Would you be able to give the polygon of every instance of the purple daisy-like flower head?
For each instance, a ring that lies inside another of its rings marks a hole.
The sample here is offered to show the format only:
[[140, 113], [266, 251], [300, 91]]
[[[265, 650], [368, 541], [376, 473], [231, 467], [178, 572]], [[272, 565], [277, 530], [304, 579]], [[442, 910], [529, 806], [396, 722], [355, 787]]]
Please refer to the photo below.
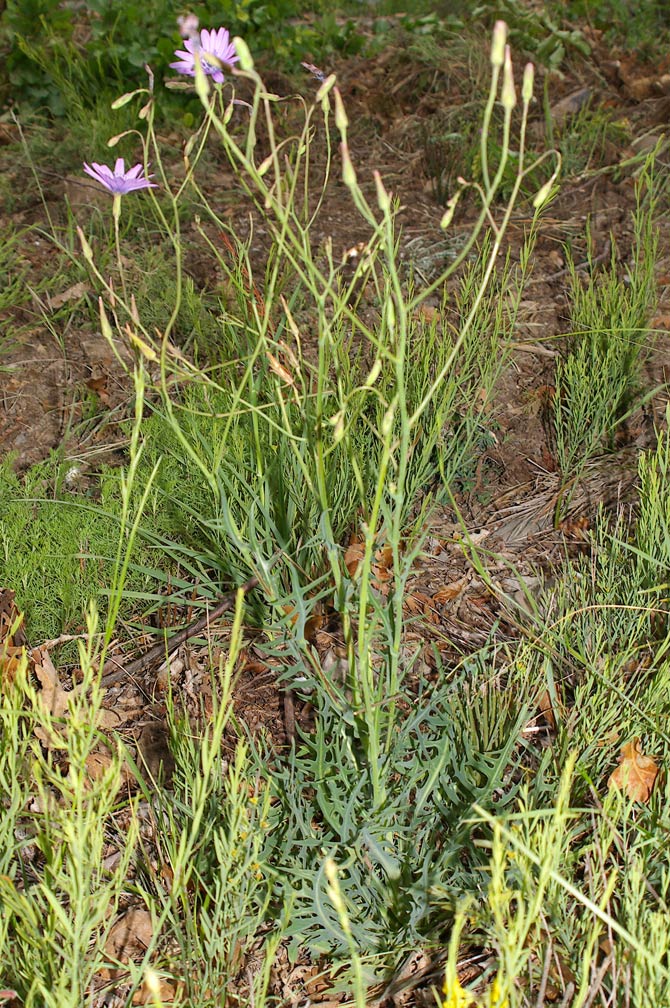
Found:
[[[225, 79], [222, 67], [218, 64], [233, 65], [239, 60], [227, 29], [219, 27], [218, 31], [203, 29], [198, 36], [186, 39], [184, 50], [175, 50], [175, 56], [179, 57], [179, 61], [171, 63], [170, 67], [185, 75], [195, 76], [195, 67], [196, 53], [198, 53], [204, 73], [211, 76], [215, 83], [222, 83]], [[209, 60], [210, 55], [213, 59]]]
[[144, 166], [139, 163], [126, 171], [123, 158], [117, 158], [113, 171], [108, 166], [99, 164], [94, 162], [90, 165], [84, 162], [84, 171], [95, 180], [103, 185], [107, 190], [116, 195], [123, 195], [130, 192], [157, 186], [149, 180], [154, 176], [144, 177]]

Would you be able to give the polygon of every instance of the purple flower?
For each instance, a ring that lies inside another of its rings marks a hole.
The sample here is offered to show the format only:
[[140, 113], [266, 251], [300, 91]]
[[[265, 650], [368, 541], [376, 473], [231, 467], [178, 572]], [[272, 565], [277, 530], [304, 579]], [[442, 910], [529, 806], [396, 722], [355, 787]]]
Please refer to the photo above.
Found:
[[[201, 64], [205, 74], [211, 76], [216, 83], [222, 83], [224, 79], [224, 74], [219, 64], [233, 65], [239, 60], [227, 29], [220, 28], [212, 31], [203, 28], [198, 39], [197, 35], [186, 40], [184, 44], [186, 49], [175, 51], [175, 55], [179, 58], [178, 62], [171, 63], [170, 67], [185, 75], [195, 76], [195, 66], [196, 52], [199, 53]], [[209, 56], [213, 57], [212, 63], [207, 60]]]
[[154, 176], [143, 177], [144, 167], [140, 164], [135, 165], [126, 172], [123, 158], [118, 158], [113, 171], [107, 166], [93, 162], [90, 166], [84, 162], [84, 171], [91, 177], [115, 195], [122, 195], [134, 191], [157, 186], [148, 180]]

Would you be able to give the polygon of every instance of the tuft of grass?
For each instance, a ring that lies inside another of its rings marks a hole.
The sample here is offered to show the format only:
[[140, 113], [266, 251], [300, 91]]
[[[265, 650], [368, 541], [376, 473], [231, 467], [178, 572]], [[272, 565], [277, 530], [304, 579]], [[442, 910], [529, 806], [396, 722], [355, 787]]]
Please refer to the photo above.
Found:
[[[609, 266], [598, 273], [589, 252], [589, 274], [584, 282], [569, 259], [571, 287], [570, 292], [571, 329], [567, 356], [558, 360], [555, 375], [554, 418], [557, 458], [566, 486], [578, 478], [588, 460], [606, 448], [612, 448], [615, 430], [631, 412], [639, 396], [641, 366], [652, 345], [649, 323], [656, 299], [654, 270], [657, 248], [657, 235], [652, 224], [655, 204], [653, 180], [650, 164], [637, 188], [637, 208], [634, 218], [634, 243], [627, 275], [621, 276], [614, 239]], [[558, 505], [561, 514], [569, 499], [569, 492]]]

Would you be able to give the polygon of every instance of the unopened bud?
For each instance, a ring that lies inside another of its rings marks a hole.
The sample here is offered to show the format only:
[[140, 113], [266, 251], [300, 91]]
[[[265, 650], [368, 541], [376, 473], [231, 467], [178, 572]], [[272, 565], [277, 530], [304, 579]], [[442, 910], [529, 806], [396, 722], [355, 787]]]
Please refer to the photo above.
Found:
[[383, 438], [387, 438], [392, 431], [396, 408], [396, 400], [394, 400], [384, 414], [381, 425], [381, 433]]
[[201, 60], [201, 56], [199, 51], [195, 51], [194, 56], [195, 88], [198, 97], [203, 104], [207, 106], [210, 90], [210, 85], [207, 76], [204, 71]]
[[531, 63], [527, 63], [524, 70], [522, 89], [522, 100], [524, 105], [528, 106], [533, 97], [534, 79], [534, 65]]
[[534, 209], [539, 209], [546, 201], [552, 191], [556, 176], [554, 173], [547, 183], [544, 184], [538, 192], [533, 200], [533, 205]]
[[239, 59], [239, 64], [241, 69], [247, 72], [253, 71], [254, 67], [254, 63], [249, 49], [245, 41], [239, 37], [235, 37], [233, 40], [235, 51]]
[[337, 444], [341, 442], [344, 436], [344, 410], [340, 410], [330, 418], [329, 422], [334, 427], [333, 436], [334, 442]]
[[107, 142], [107, 147], [112, 148], [118, 144], [120, 140], [130, 134], [133, 130], [126, 130], [110, 138]]
[[77, 226], [76, 230], [82, 249], [83, 254], [86, 260], [93, 263], [93, 254], [92, 249], [80, 226]]
[[374, 385], [382, 370], [382, 363], [381, 359], [377, 358], [364, 383], [364, 387], [370, 388]]
[[146, 89], [142, 88], [124, 94], [111, 103], [111, 109], [116, 110], [122, 108], [138, 94], [145, 93]]
[[383, 213], [387, 213], [390, 208], [390, 199], [382, 181], [379, 171], [375, 170], [373, 174], [375, 181], [378, 206]]
[[341, 144], [342, 166], [342, 177], [345, 184], [349, 189], [355, 188], [357, 184], [356, 174], [349, 155], [348, 145], [344, 140]]
[[107, 316], [102, 297], [99, 297], [99, 311], [101, 330], [103, 337], [110, 343], [113, 339], [113, 332]]
[[505, 55], [505, 48], [507, 36], [507, 25], [503, 20], [497, 20], [494, 26], [490, 58], [491, 64], [498, 67], [503, 66]]
[[330, 74], [323, 82], [317, 91], [316, 96], [316, 101], [323, 101], [327, 96], [336, 82], [336, 74]]
[[510, 47], [506, 45], [505, 50], [503, 80], [501, 92], [501, 103], [506, 110], [510, 111], [516, 106], [516, 97]]
[[456, 207], [460, 198], [460, 193], [458, 193], [447, 201], [447, 208], [440, 222], [440, 227], [444, 229], [448, 228], [452, 222]]
[[334, 89], [335, 107], [335, 122], [338, 129], [342, 135], [345, 135], [348, 127], [348, 120], [339, 88], [335, 87]]

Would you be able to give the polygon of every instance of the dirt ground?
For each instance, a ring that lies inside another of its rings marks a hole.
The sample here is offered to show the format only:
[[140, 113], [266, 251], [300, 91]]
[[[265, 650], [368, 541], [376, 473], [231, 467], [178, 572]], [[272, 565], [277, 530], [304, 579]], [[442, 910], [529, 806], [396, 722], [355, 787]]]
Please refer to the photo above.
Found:
[[[656, 143], [669, 119], [670, 91], [664, 67], [637, 66], [634, 57], [617, 57], [591, 36], [592, 58], [575, 60], [551, 84], [553, 118], [557, 127], [587, 100], [626, 123], [631, 142], [623, 149], [610, 145], [588, 171], [561, 181], [561, 192], [544, 216], [507, 368], [500, 378], [490, 419], [492, 442], [479, 459], [473, 484], [456, 499], [473, 541], [490, 556], [489, 573], [499, 593], [492, 593], [461, 548], [462, 530], [455, 512], [447, 507], [433, 515], [427, 547], [416, 566], [406, 612], [428, 616], [425, 657], [416, 674], [431, 675], [431, 646], [453, 656], [486, 642], [495, 624], [498, 637], [517, 633], [515, 610], [503, 598], [522, 604], [525, 592], [537, 592], [560, 559], [583, 548], [584, 536], [601, 501], [610, 507], [626, 499], [635, 480], [637, 452], [653, 442], [654, 426], [660, 424], [667, 396], [662, 390], [622, 430], [617, 451], [589, 467], [562, 527], [552, 526], [559, 483], [547, 413], [556, 356], [561, 353], [561, 334], [567, 330], [565, 243], [569, 243], [577, 264], [587, 263], [587, 222], [596, 263], [608, 263], [613, 235], [622, 264], [629, 260], [635, 189], [631, 172], [617, 166]], [[123, 458], [115, 422], [130, 409], [131, 392], [103, 336], [92, 326], [55, 332], [48, 320], [55, 309], [83, 295], [77, 286], [30, 297], [13, 320], [23, 323], [18, 343], [4, 356], [0, 384], [0, 443], [2, 454], [13, 453], [19, 470], [59, 449], [93, 479], [97, 464]], [[430, 81], [410, 57], [392, 48], [375, 58], [344, 60], [335, 68], [351, 124], [350, 146], [359, 178], [368, 181], [373, 194], [372, 169], [378, 168], [388, 189], [400, 198], [401, 256], [428, 282], [444, 264], [445, 240], [424, 138], [435, 116], [464, 105], [470, 85], [467, 66], [435, 71]], [[152, 773], [161, 762], [170, 770], [163, 706], [168, 679], [195, 712], [207, 693], [212, 651], [225, 647], [225, 625], [208, 627], [209, 648], [188, 640], [173, 652], [167, 665], [158, 658], [123, 670], [152, 641], [117, 642], [107, 680], [109, 708], [117, 714], [117, 726], [135, 740]], [[254, 731], [263, 726], [280, 746], [298, 723], [309, 725], [309, 705], [284, 694], [273, 670], [254, 651], [253, 638], [244, 652], [236, 688], [237, 715]], [[32, 226], [44, 224], [45, 208], [36, 192], [34, 200], [0, 224], [26, 227], [18, 249], [26, 267], [25, 283], [37, 290], [39, 278], [48, 275], [52, 252], [47, 238]], [[645, 366], [648, 389], [667, 384], [670, 254], [664, 222], [657, 266], [660, 300], [654, 326], [661, 331]], [[347, 190], [336, 179], [330, 188], [315, 241], [330, 236], [337, 256], [367, 238], [364, 227], [353, 230]], [[67, 197], [76, 212], [86, 214], [101, 196], [84, 178], [43, 175], [45, 205], [56, 215]], [[249, 226], [242, 208], [230, 196], [230, 171], [222, 165], [208, 186], [242, 238]], [[338, 630], [325, 615], [314, 631], [313, 643], [325, 669], [338, 660]], [[198, 287], [215, 285], [211, 263], [191, 247], [186, 266]], [[512, 219], [506, 242], [514, 257], [530, 222], [529, 206], [521, 204]], [[466, 208], [449, 235], [467, 235], [473, 210]], [[542, 139], [543, 117], [539, 102], [531, 120], [530, 135]], [[6, 125], [0, 143], [13, 143], [17, 136]], [[280, 94], [288, 83], [280, 78], [266, 82]], [[262, 261], [262, 235], [250, 252]], [[306, 73], [304, 94], [319, 86]], [[99, 411], [89, 415], [92, 392]], [[670, 155], [665, 150], [658, 164], [662, 168]]]

